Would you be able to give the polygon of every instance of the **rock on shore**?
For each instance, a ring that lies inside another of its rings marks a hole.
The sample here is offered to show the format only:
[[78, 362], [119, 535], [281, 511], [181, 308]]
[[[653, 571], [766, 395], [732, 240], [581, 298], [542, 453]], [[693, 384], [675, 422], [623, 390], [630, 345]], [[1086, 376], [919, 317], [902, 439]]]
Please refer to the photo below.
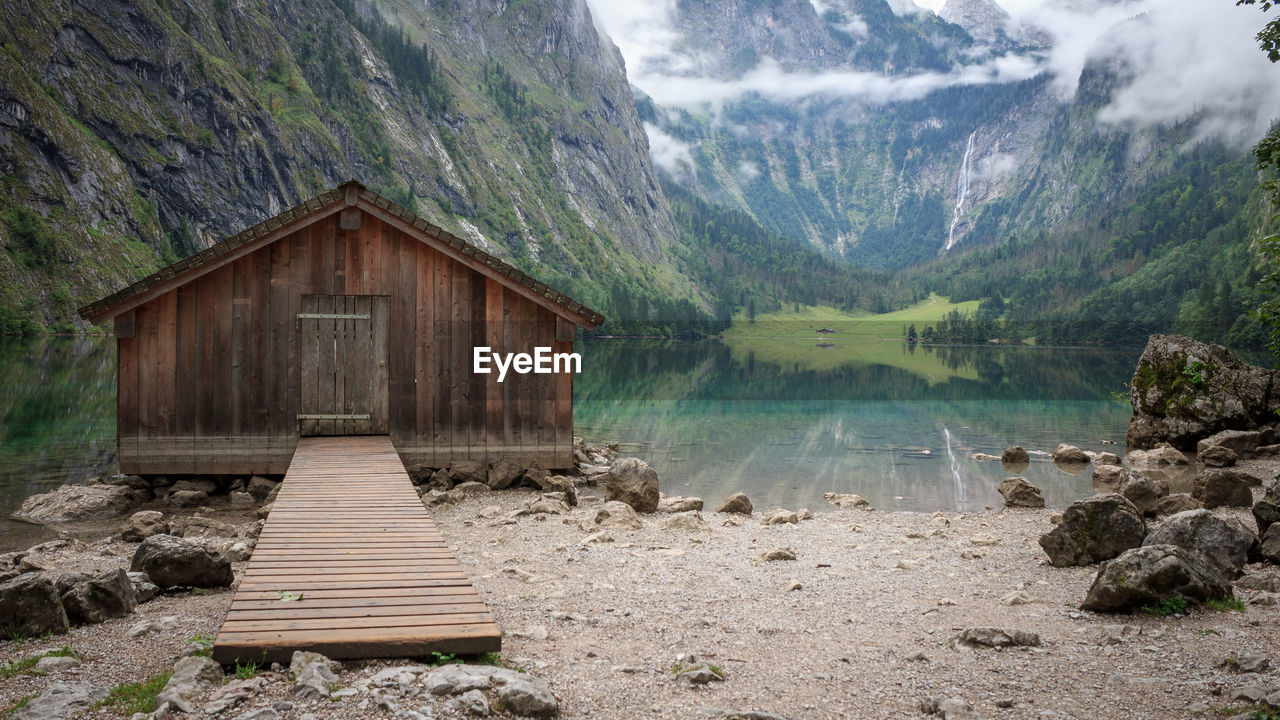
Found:
[[1224, 430], [1248, 430], [1276, 419], [1275, 411], [1280, 408], [1280, 375], [1275, 371], [1246, 364], [1222, 346], [1205, 344], [1184, 336], [1158, 334], [1150, 336], [1132, 380], [1130, 396], [1133, 414], [1127, 433], [1127, 444], [1130, 449], [1150, 449], [1165, 440], [1182, 449], [1195, 449], [1197, 441]]

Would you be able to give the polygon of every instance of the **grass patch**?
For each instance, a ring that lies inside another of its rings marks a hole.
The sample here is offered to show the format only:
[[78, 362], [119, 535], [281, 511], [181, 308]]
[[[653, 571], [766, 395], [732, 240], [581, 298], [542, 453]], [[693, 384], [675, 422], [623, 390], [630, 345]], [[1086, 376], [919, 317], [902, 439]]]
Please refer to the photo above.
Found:
[[83, 659], [82, 655], [72, 650], [70, 646], [65, 645], [60, 648], [25, 658], [10, 661], [0, 665], [0, 678], [8, 679], [21, 674], [44, 674], [33, 672], [33, 669], [41, 658], [48, 657], [74, 657]]
[[1140, 612], [1147, 615], [1159, 617], [1165, 617], [1183, 613], [1186, 609], [1187, 605], [1187, 601], [1180, 597], [1164, 598], [1157, 603], [1150, 605], [1145, 605], [1140, 608]]
[[452, 653], [444, 654], [437, 652], [431, 652], [425, 659], [428, 665], [437, 666], [451, 664], [462, 664], [464, 661]]
[[188, 640], [188, 645], [198, 645], [199, 648], [194, 654], [205, 657], [211, 656], [214, 637], [207, 635], [197, 635]]
[[10, 661], [0, 665], [0, 677], [7, 679], [22, 674], [29, 672], [37, 663], [39, 658], [34, 656]]
[[150, 677], [143, 681], [118, 685], [111, 690], [107, 698], [96, 704], [93, 709], [100, 709], [106, 707], [115, 707], [122, 715], [130, 716], [136, 713], [148, 713], [154, 710], [156, 697], [168, 681], [172, 673], [167, 671]]
[[237, 679], [250, 679], [254, 677], [258, 674], [258, 664], [254, 662], [249, 662], [243, 665], [238, 660], [235, 664], [235, 669], [234, 673]]
[[973, 315], [978, 309], [978, 301], [951, 303], [947, 297], [931, 294], [928, 298], [912, 306], [893, 312], [877, 314], [859, 310], [844, 311], [828, 306], [791, 306], [772, 312], [757, 315], [753, 323], [743, 312], [736, 315], [732, 325], [725, 333], [726, 338], [733, 336], [784, 338], [796, 337], [815, 338], [820, 328], [835, 331], [827, 335], [828, 340], [849, 337], [903, 338], [903, 325], [916, 324], [917, 333], [943, 319], [954, 309], [964, 315]]
[[0, 716], [3, 720], [7, 720], [13, 716], [19, 710], [28, 704], [35, 696], [34, 694], [21, 697]]
[[935, 295], [919, 304], [893, 313], [875, 314], [859, 311], [847, 312], [824, 306], [790, 306], [779, 311], [758, 315], [753, 323], [740, 313], [722, 336], [723, 342], [731, 348], [735, 361], [744, 362], [751, 356], [755, 361], [820, 373], [846, 367], [881, 365], [900, 368], [924, 378], [932, 385], [955, 378], [978, 380], [977, 367], [969, 363], [953, 368], [937, 356], [933, 346], [910, 346], [902, 340], [905, 326], [914, 324], [919, 332], [955, 308], [967, 314], [976, 310], [976, 302], [954, 303]]
[[1207, 600], [1204, 604], [1208, 609], [1220, 612], [1236, 611], [1245, 612], [1245, 606], [1243, 602], [1237, 598], [1233, 597], [1227, 597], [1225, 598], [1214, 598]]

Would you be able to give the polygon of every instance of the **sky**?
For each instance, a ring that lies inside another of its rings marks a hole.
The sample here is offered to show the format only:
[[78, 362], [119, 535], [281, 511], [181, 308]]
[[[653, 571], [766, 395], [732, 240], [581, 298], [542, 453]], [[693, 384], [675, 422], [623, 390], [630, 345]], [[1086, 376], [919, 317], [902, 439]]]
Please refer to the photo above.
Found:
[[[789, 72], [768, 57], [736, 79], [712, 78], [699, 73], [699, 57], [681, 48], [672, 20], [676, 0], [588, 0], [598, 27], [617, 44], [626, 62], [630, 81], [663, 106], [713, 106], [752, 91], [780, 102], [797, 102], [813, 97], [851, 97], [874, 105], [917, 99], [945, 86], [1019, 81], [1046, 72], [1064, 100], [1073, 96], [1080, 72], [1088, 60], [1104, 59], [1125, 68], [1124, 79], [1098, 117], [1098, 122], [1141, 126], [1193, 119], [1199, 137], [1212, 137], [1243, 145], [1255, 142], [1280, 115], [1280, 66], [1269, 63], [1253, 38], [1269, 18], [1255, 6], [1238, 7], [1233, 0], [998, 0], [1011, 17], [1011, 28], [1034, 26], [1053, 40], [1046, 51], [1001, 57], [979, 52], [967, 63], [949, 71], [892, 76], [849, 68], [823, 72]], [[941, 7], [945, 0], [889, 0], [896, 12], [927, 12]], [[810, 0], [816, 11], [843, 5], [840, 0]], [[856, 34], [860, 19], [852, 16], [846, 29]]]

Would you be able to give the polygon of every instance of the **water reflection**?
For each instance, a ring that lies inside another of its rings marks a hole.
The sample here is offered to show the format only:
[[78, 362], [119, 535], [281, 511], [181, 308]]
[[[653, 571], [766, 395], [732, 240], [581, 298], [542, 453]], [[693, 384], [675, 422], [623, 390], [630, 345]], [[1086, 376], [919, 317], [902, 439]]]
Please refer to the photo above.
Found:
[[[580, 343], [584, 373], [575, 380], [575, 431], [593, 442], [615, 440], [659, 469], [668, 494], [697, 494], [713, 504], [737, 490], [747, 491], [759, 507], [821, 507], [823, 492], [856, 492], [883, 509], [978, 509], [1003, 503], [994, 489], [1005, 475], [998, 462], [979, 463], [969, 457], [977, 451], [996, 455], [1012, 444], [1046, 451], [1065, 441], [1090, 450], [1117, 450], [1101, 440], [1122, 441], [1130, 410], [1109, 395], [1129, 378], [1140, 350], [1071, 350], [1018, 347], [913, 348], [899, 342], [846, 342], [832, 337], [830, 349], [784, 342], [733, 347], [717, 342], [692, 343], [598, 340]], [[29, 495], [114, 471], [115, 352], [111, 338], [0, 342], [0, 510], [5, 517]], [[1089, 472], [1073, 476], [1058, 471], [1046, 457], [1037, 456], [1023, 474], [1042, 489], [1049, 505], [1059, 506], [1092, 493]], [[0, 530], [11, 548], [19, 535], [33, 542], [48, 531], [5, 521]]]
[[44, 492], [64, 483], [82, 483], [88, 478], [111, 471], [115, 461], [115, 343], [109, 338], [53, 338], [49, 339], [0, 339], [0, 382], [5, 391], [0, 396], [0, 519], [0, 529], [7, 547], [19, 547], [52, 535], [49, 530], [7, 520], [8, 515], [29, 495]]
[[[821, 506], [823, 492], [856, 492], [883, 509], [979, 509], [1003, 504], [995, 489], [1005, 476], [998, 462], [976, 462], [969, 457], [977, 451], [996, 455], [1012, 444], [1047, 451], [1066, 441], [1088, 450], [1115, 450], [1102, 440], [1122, 443], [1130, 409], [1110, 396], [1131, 376], [1140, 348], [1120, 351], [998, 347], [910, 348], [904, 344], [869, 341], [826, 349], [785, 342], [743, 349], [716, 343], [664, 343], [596, 340], [583, 343], [584, 373], [575, 383], [575, 431], [594, 442], [615, 440], [659, 469], [667, 493], [696, 494], [713, 503], [739, 489], [748, 493], [759, 506]], [[1039, 455], [1022, 475], [1041, 487], [1050, 506], [1061, 506], [1092, 493], [1089, 473], [1071, 477]]]

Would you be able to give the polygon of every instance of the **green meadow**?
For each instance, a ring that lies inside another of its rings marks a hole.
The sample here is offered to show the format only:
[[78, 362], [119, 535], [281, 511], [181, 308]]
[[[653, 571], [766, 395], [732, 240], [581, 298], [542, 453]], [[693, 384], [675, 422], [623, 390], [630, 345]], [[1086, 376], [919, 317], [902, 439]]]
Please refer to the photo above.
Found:
[[912, 324], [920, 331], [942, 319], [953, 310], [969, 315], [977, 310], [978, 301], [953, 303], [947, 298], [932, 293], [929, 298], [902, 310], [881, 314], [858, 311], [848, 312], [826, 306], [800, 306], [758, 315], [752, 322], [743, 312], [736, 316], [731, 327], [723, 333], [723, 342], [730, 347], [736, 360], [743, 361], [749, 356], [758, 362], [774, 363], [785, 368], [817, 371], [832, 370], [844, 366], [885, 365], [908, 370], [934, 384], [954, 378], [977, 379], [977, 371], [971, 364], [952, 369], [924, 347], [912, 349], [903, 342], [903, 327]]

